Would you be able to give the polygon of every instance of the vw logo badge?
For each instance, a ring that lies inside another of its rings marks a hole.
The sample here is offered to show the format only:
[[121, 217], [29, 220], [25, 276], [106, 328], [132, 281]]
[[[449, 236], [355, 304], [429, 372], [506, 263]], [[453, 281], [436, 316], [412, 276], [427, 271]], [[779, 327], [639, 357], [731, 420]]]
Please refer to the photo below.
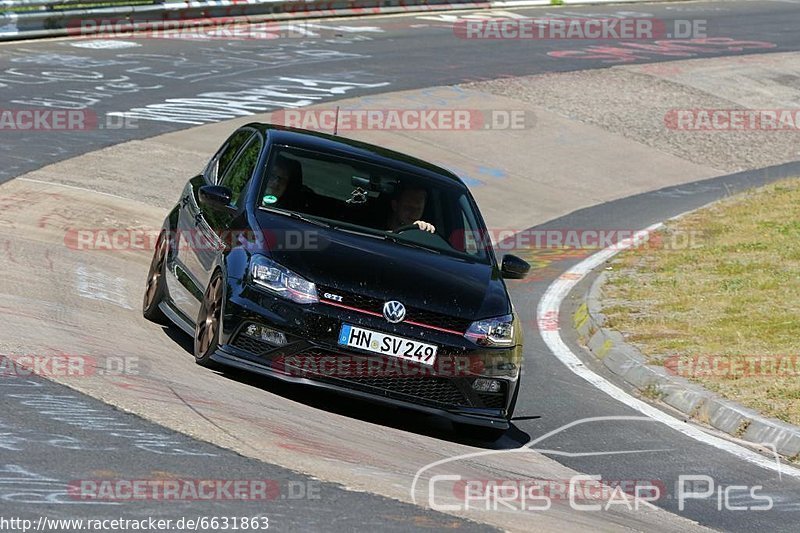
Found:
[[405, 306], [400, 301], [387, 301], [383, 307], [383, 314], [387, 321], [391, 323], [399, 323], [405, 318], [406, 312]]

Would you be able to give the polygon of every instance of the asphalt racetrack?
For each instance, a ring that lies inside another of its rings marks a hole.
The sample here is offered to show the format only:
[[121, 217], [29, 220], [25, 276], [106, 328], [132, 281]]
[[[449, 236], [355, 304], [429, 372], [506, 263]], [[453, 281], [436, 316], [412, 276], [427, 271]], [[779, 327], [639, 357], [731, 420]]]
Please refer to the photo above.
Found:
[[[140, 302], [152, 250], [90, 251], [76, 249], [65, 236], [77, 228], [157, 228], [185, 184], [236, 126], [281, 110], [307, 107], [525, 109], [533, 119], [525, 131], [440, 132], [368, 131], [341, 132], [432, 160], [465, 176], [491, 229], [644, 228], [737, 191], [800, 173], [800, 164], [789, 162], [732, 172], [620, 136], [583, 120], [536, 107], [538, 102], [485, 92], [462, 83], [646, 66], [689, 64], [715, 75], [793, 55], [799, 48], [800, 3], [789, 1], [682, 2], [415, 14], [299, 23], [280, 38], [227, 40], [77, 38], [7, 43], [0, 46], [0, 93], [4, 109], [73, 109], [93, 127], [67, 131], [0, 129], [0, 258], [4, 274], [0, 289], [0, 354], [84, 354], [100, 366], [80, 377], [1, 376], [0, 518], [22, 517], [43, 530], [72, 531], [81, 527], [50, 522], [57, 519], [170, 519], [169, 529], [222, 530], [201, 517], [265, 519], [273, 530], [430, 530], [795, 531], [800, 520], [800, 473], [785, 461], [684, 421], [655, 403], [670, 424], [635, 407], [625, 386], [616, 398], [580, 375], [585, 370], [616, 383], [578, 343], [570, 320], [577, 304], [571, 295], [558, 302], [559, 312], [543, 321], [536, 310], [554, 280], [588, 256], [555, 257], [526, 280], [507, 283], [526, 335], [523, 383], [512, 428], [495, 443], [457, 436], [445, 421], [268, 380], [236, 371], [214, 372], [193, 364], [191, 340], [175, 328], [162, 328], [141, 318]], [[706, 20], [708, 37], [656, 42], [561, 40], [469, 40], [457, 36], [453, 24], [477, 17], [508, 19], [531, 16], [652, 18], [672, 28], [675, 20]], [[547, 508], [465, 503], [455, 484], [436, 475], [472, 480], [545, 480], [553, 492]], [[647, 481], [662, 490], [651, 506], [622, 503], [577, 509], [562, 487], [577, 475], [599, 476], [610, 485]], [[788, 71], [769, 85], [751, 77], [774, 108], [796, 106], [798, 71]], [[149, 498], [81, 499], [75, 487], [116, 490], [135, 480], [151, 482]], [[211, 484], [214, 495], [158, 500], [151, 487], [178, 480], [188, 492]], [[565, 364], [541, 334], [558, 329], [565, 349], [579, 357], [583, 371]], [[236, 498], [220, 486], [238, 479], [252, 498]], [[682, 500], [688, 478], [706, 496]], [[679, 81], [699, 88], [707, 76]]]

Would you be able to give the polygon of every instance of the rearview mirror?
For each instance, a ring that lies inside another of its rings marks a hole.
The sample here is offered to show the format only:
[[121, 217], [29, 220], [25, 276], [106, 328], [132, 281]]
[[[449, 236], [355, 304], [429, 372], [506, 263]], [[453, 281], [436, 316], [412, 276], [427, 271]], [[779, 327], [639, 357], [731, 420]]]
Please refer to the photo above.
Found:
[[510, 254], [508, 254], [503, 257], [501, 268], [502, 277], [509, 279], [522, 279], [526, 277], [531, 267], [529, 263], [518, 257]]
[[383, 194], [392, 194], [396, 191], [397, 184], [396, 180], [386, 179], [376, 176], [369, 177], [353, 176], [351, 178], [351, 184], [355, 187], [359, 187], [367, 191], [375, 192]]
[[208, 206], [214, 208], [224, 208], [230, 205], [232, 194], [231, 190], [227, 187], [215, 185], [204, 185], [199, 190], [199, 200], [202, 205]]

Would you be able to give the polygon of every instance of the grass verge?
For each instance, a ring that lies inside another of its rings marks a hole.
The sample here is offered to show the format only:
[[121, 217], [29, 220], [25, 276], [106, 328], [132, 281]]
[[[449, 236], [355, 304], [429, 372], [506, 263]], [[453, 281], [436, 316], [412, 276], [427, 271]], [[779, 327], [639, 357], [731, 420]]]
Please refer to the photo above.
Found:
[[688, 378], [725, 397], [789, 423], [800, 425], [800, 177], [733, 196], [667, 224], [666, 230], [655, 240], [661, 245], [640, 247], [620, 254], [610, 264], [609, 279], [604, 288], [603, 312], [608, 318], [608, 326], [621, 332], [648, 357], [651, 364], [664, 364], [670, 371]]

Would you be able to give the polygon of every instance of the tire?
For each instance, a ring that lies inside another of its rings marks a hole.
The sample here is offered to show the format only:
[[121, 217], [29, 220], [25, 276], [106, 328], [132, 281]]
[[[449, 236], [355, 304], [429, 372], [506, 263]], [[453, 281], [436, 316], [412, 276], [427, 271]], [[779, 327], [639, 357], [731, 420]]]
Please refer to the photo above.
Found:
[[159, 236], [148, 273], [145, 291], [143, 298], [142, 311], [144, 318], [153, 322], [163, 325], [169, 325], [170, 321], [164, 314], [159, 307], [166, 294], [165, 278], [166, 270], [166, 265], [169, 247], [169, 242], [166, 236], [166, 232], [163, 231]]
[[212, 277], [205, 292], [195, 327], [194, 342], [194, 354], [196, 363], [206, 368], [219, 368], [218, 364], [210, 359], [219, 346], [219, 337], [221, 326], [221, 314], [224, 291], [224, 281], [220, 272], [216, 272]]

